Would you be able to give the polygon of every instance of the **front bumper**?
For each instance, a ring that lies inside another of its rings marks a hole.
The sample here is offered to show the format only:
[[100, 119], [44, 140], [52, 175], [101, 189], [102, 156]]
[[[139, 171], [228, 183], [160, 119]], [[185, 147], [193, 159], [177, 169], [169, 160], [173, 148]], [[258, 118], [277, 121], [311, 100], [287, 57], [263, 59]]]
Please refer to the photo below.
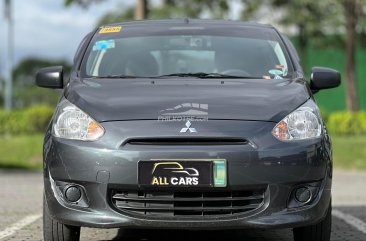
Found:
[[[246, 145], [233, 145], [177, 146], [173, 145], [163, 146], [149, 145], [145, 146], [123, 145], [126, 139], [136, 137], [169, 137], [176, 136], [176, 131], [184, 124], [180, 122], [163, 123], [156, 121], [130, 121], [103, 123], [107, 134], [97, 142], [84, 142], [65, 140], [46, 135], [44, 155], [45, 192], [47, 204], [51, 214], [58, 221], [69, 225], [105, 228], [151, 228], [194, 229], [271, 228], [290, 228], [315, 224], [325, 216], [331, 198], [331, 170], [330, 145], [325, 138], [302, 142], [284, 143], [277, 140], [269, 133], [275, 124], [270, 122], [234, 121], [211, 121], [205, 122], [195, 122], [195, 127], [201, 131], [195, 137], [242, 137], [250, 142]], [[254, 186], [266, 186], [268, 194], [262, 206], [254, 211], [230, 216], [178, 218], [143, 217], [123, 214], [112, 205], [110, 194], [111, 188], [142, 190], [137, 181], [137, 162], [141, 160], [162, 159], [188, 159], [186, 158], [226, 159], [228, 167], [228, 185], [224, 190], [239, 190]], [[51, 180], [78, 184], [84, 188], [88, 201], [86, 208], [65, 204], [55, 198], [55, 194], [51, 187]], [[288, 201], [294, 187], [300, 184], [322, 180], [322, 184], [317, 196], [311, 203], [299, 208], [288, 208]], [[191, 133], [185, 133], [183, 137], [192, 138]]]

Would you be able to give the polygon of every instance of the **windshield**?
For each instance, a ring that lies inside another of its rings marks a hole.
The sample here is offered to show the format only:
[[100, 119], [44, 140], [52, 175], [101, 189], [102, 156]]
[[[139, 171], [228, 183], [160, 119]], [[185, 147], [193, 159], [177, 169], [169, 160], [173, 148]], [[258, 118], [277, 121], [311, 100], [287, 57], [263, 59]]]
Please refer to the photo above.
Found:
[[113, 78], [155, 78], [173, 76], [194, 76], [200, 78], [230, 78], [277, 79], [289, 77], [292, 73], [292, 68], [287, 54], [277, 33], [273, 29], [267, 28], [232, 27], [226, 28], [214, 26], [206, 27], [187, 27], [171, 26], [154, 28], [126, 25], [128, 26], [103, 27], [98, 30], [88, 47], [82, 63], [81, 72], [84, 77]]

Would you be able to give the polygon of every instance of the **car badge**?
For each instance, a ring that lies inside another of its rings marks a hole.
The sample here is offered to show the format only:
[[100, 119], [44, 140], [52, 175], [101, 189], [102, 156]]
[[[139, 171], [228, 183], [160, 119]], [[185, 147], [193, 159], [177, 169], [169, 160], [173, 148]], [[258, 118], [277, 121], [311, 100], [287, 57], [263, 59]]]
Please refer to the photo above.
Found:
[[188, 120], [185, 124], [186, 127], [183, 127], [180, 131], [180, 133], [185, 133], [189, 130], [190, 133], [195, 133], [197, 132], [195, 128], [191, 127], [192, 123]]

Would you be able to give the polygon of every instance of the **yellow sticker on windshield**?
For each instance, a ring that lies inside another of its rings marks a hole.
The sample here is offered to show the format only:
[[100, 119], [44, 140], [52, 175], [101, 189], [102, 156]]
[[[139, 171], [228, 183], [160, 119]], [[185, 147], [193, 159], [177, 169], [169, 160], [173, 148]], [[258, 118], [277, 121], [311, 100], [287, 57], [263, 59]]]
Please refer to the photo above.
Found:
[[99, 32], [99, 34], [114, 33], [120, 32], [122, 30], [122, 26], [105, 26], [107, 27], [102, 27]]

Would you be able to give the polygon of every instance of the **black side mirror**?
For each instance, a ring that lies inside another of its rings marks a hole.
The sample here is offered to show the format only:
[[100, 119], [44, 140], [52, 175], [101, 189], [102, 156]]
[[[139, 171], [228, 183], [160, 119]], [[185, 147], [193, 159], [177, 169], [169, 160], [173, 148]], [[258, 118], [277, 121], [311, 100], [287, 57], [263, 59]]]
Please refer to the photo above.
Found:
[[340, 85], [341, 81], [341, 77], [340, 73], [336, 70], [330, 68], [318, 67], [313, 67], [310, 82], [310, 86], [311, 90], [316, 91], [323, 89], [335, 88], [336, 87]]
[[52, 67], [49, 67], [43, 68], [38, 71], [36, 75], [36, 84], [40, 87], [58, 89], [62, 89], [63, 87], [63, 67], [61, 66], [56, 66]]

